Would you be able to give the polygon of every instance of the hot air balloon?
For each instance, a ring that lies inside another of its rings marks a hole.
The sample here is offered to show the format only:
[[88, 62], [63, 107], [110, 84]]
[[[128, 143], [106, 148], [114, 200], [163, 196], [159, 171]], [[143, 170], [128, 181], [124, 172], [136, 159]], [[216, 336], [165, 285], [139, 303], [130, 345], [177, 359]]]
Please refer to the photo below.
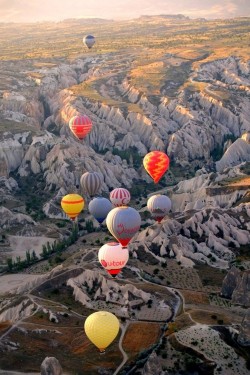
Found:
[[88, 316], [89, 317], [85, 320], [84, 329], [86, 334], [89, 340], [98, 348], [101, 353], [105, 352], [105, 350], [112, 342], [116, 337], [119, 331], [119, 321], [115, 315], [109, 312], [105, 311], [98, 311]]
[[80, 195], [76, 194], [69, 194], [65, 196], [64, 196], [61, 201], [61, 206], [64, 212], [74, 221], [75, 219], [80, 213], [83, 210], [84, 206], [84, 200]]
[[105, 220], [108, 214], [112, 209], [112, 205], [110, 201], [108, 199], [101, 197], [97, 197], [90, 201], [89, 206], [89, 211], [100, 224]]
[[128, 190], [124, 188], [116, 188], [110, 192], [110, 199], [114, 206], [117, 207], [122, 206], [126, 206], [130, 201], [130, 194]]
[[88, 35], [83, 38], [83, 43], [90, 49], [92, 48], [95, 43], [95, 37], [91, 35]]
[[171, 201], [167, 196], [158, 194], [159, 195], [154, 195], [149, 198], [147, 202], [147, 206], [153, 217], [154, 218], [160, 223], [162, 220], [170, 210], [171, 208]]
[[154, 183], [158, 183], [161, 178], [165, 172], [166, 172], [169, 167], [169, 163], [170, 163], [168, 156], [164, 153], [159, 151], [153, 151], [149, 153], [144, 157], [143, 162], [144, 167], [148, 173], [153, 179]]
[[99, 261], [101, 264], [107, 271], [112, 277], [115, 277], [121, 270], [126, 264], [129, 258], [129, 253], [127, 248], [122, 248], [121, 244], [120, 244], [116, 242], [112, 242], [104, 245], [99, 249], [98, 256]]
[[91, 131], [92, 127], [92, 123], [88, 116], [84, 115], [77, 115], [79, 116], [75, 116], [70, 119], [69, 124], [70, 129], [75, 136], [79, 139], [81, 140]]
[[122, 247], [126, 247], [132, 238], [140, 228], [141, 222], [141, 218], [138, 212], [134, 209], [130, 207], [122, 206], [123, 207], [118, 207], [111, 210], [108, 215], [106, 219], [106, 223], [108, 228], [110, 232], [118, 241], [122, 246]]
[[81, 176], [80, 183], [83, 190], [88, 193], [89, 196], [94, 196], [99, 190], [101, 186], [103, 181], [103, 177], [101, 173], [95, 172], [86, 172]]

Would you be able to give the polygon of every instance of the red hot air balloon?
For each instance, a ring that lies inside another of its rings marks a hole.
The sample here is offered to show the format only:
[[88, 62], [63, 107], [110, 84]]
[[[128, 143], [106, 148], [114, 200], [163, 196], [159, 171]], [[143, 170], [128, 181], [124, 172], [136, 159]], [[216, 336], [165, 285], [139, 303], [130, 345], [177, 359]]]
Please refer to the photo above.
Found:
[[170, 161], [168, 157], [165, 153], [158, 151], [153, 151], [149, 153], [144, 157], [143, 162], [144, 167], [148, 173], [153, 179], [154, 183], [158, 183], [161, 178], [165, 172], [166, 172], [169, 167], [169, 165]]
[[75, 136], [79, 139], [81, 140], [86, 137], [87, 134], [91, 131], [92, 127], [92, 123], [88, 116], [84, 115], [79, 115], [71, 118], [69, 124], [70, 129]]
[[138, 212], [134, 209], [130, 207], [122, 206], [123, 207], [118, 207], [111, 210], [107, 216], [106, 220], [106, 224], [111, 234], [118, 240], [122, 247], [126, 247], [132, 238], [140, 228], [141, 222], [141, 218]]
[[112, 277], [115, 277], [121, 270], [126, 264], [129, 258], [129, 256], [128, 249], [124, 249], [120, 244], [116, 242], [111, 242], [113, 243], [108, 243], [104, 245], [99, 249], [98, 256], [99, 261], [101, 264], [107, 271]]
[[117, 188], [110, 192], [110, 200], [115, 207], [124, 206], [126, 206], [130, 201], [131, 196], [128, 190], [124, 188]]

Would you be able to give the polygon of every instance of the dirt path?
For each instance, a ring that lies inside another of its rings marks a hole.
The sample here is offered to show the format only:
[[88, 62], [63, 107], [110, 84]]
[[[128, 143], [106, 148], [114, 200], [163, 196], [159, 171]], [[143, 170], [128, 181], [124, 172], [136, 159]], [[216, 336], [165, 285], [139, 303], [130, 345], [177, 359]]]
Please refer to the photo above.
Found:
[[123, 356], [123, 360], [119, 366], [117, 368], [113, 375], [117, 375], [122, 368], [124, 366], [128, 359], [128, 356], [124, 350], [122, 346], [123, 339], [127, 329], [130, 323], [128, 320], [124, 326], [122, 324], [121, 327], [122, 333], [119, 340], [119, 348]]

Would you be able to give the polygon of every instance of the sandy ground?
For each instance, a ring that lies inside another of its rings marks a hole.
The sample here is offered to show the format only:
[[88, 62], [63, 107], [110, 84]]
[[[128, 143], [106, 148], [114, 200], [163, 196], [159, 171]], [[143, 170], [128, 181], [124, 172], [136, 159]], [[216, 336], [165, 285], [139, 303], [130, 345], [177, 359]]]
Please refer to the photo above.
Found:
[[39, 256], [42, 251], [42, 246], [48, 242], [52, 243], [56, 240], [54, 238], [40, 237], [33, 237], [13, 236], [8, 236], [9, 244], [10, 242], [10, 248], [13, 250], [8, 254], [14, 258], [19, 255], [21, 258], [25, 258], [26, 251], [30, 249], [30, 252], [35, 251], [37, 256]]
[[250, 188], [250, 177], [246, 177], [248, 178], [244, 178], [239, 181], [230, 183], [228, 186], [249, 186]]
[[[37, 279], [38, 275], [23, 274], [19, 273], [17, 274], [12, 274], [0, 276], [0, 295], [3, 294], [10, 292], [11, 290], [21, 286], [21, 285], [26, 283], [35, 279]], [[1, 375], [1, 371], [0, 373]]]

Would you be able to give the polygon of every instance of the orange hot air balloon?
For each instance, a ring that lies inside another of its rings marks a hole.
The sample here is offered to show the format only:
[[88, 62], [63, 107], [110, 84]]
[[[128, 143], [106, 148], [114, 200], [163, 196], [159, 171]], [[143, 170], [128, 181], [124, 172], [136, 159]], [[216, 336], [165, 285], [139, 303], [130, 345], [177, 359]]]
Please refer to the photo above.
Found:
[[91, 131], [92, 127], [92, 123], [88, 116], [84, 115], [79, 115], [81, 116], [76, 116], [72, 117], [69, 123], [69, 125], [70, 129], [75, 136], [79, 139], [81, 140], [86, 137], [87, 134]]
[[144, 157], [143, 162], [144, 167], [148, 173], [153, 179], [154, 183], [158, 183], [161, 178], [165, 172], [166, 172], [169, 167], [169, 165], [170, 161], [168, 156], [164, 153], [159, 151], [153, 151], [149, 153]]
[[76, 194], [69, 194], [65, 196], [64, 196], [61, 201], [61, 206], [64, 212], [70, 217], [73, 222], [75, 219], [80, 213], [83, 210], [84, 206], [84, 200], [80, 195]]

